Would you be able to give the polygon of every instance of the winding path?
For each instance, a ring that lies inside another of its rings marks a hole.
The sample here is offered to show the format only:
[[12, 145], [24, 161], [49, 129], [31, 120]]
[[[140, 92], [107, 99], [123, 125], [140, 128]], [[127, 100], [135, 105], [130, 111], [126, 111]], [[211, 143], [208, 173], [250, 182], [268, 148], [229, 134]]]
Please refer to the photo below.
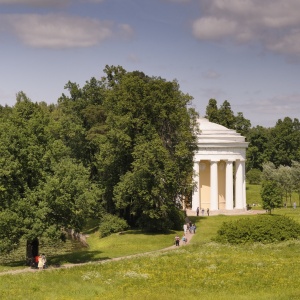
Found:
[[12, 275], [31, 272], [39, 272], [53, 270], [64, 269], [91, 264], [100, 264], [105, 263], [111, 261], [116, 261], [138, 257], [141, 257], [149, 254], [173, 250], [180, 247], [185, 246], [189, 243], [192, 238], [194, 234], [187, 232], [186, 237], [187, 237], [187, 241], [184, 245], [181, 239], [180, 241], [180, 245], [181, 246], [177, 247], [175, 245], [165, 248], [148, 252], [130, 255], [119, 257], [88, 262], [83, 263], [69, 264], [65, 264], [58, 267], [50, 266], [46, 269], [41, 270], [37, 269], [33, 269], [29, 267], [23, 269], [11, 270], [0, 272], [0, 276], [5, 275]]
[[[189, 233], [189, 230], [186, 235], [187, 239], [187, 241], [184, 245], [181, 239], [180, 241], [180, 245], [181, 246], [177, 247], [175, 245], [165, 248], [148, 252], [130, 255], [114, 258], [98, 260], [99, 261], [94, 261], [82, 263], [72, 264], [65, 264], [59, 267], [49, 266], [47, 269], [41, 270], [44, 271], [60, 269], [65, 269], [73, 267], [86, 265], [89, 264], [98, 264], [105, 263], [111, 261], [116, 261], [138, 257], [141, 257], [149, 254], [173, 250], [189, 244], [194, 234]], [[28, 267], [23, 269], [11, 270], [0, 272], [0, 276], [10, 274], [12, 275], [17, 274], [29, 272], [40, 272], [40, 270]], [[263, 210], [249, 210], [251, 211], [247, 211], [235, 213], [231, 213], [230, 215], [241, 215], [262, 214], [266, 212]]]

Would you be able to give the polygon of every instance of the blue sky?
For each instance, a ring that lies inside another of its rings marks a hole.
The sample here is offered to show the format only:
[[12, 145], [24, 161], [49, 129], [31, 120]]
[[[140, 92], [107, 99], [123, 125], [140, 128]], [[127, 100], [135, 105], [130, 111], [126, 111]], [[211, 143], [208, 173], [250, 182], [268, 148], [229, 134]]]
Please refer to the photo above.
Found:
[[229, 101], [234, 112], [243, 112], [244, 116], [251, 121], [253, 126], [260, 125], [273, 127], [278, 119], [282, 119], [287, 116], [300, 119], [300, 0], [125, 0], [0, 0], [0, 104], [14, 106], [17, 92], [22, 91], [34, 102], [56, 103], [62, 93], [66, 93], [64, 86], [69, 80], [77, 83], [81, 86], [92, 77], [100, 78], [106, 65], [120, 65], [128, 71], [139, 70], [150, 76], [160, 76], [168, 80], [177, 80], [182, 91], [193, 96], [193, 107], [204, 117], [209, 98], [215, 98], [220, 106], [225, 99]]

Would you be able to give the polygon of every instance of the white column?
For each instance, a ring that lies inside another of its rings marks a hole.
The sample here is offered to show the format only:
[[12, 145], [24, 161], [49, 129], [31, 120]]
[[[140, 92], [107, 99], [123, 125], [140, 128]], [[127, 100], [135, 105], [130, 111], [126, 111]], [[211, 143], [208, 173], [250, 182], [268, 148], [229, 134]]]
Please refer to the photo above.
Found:
[[231, 161], [227, 161], [226, 164], [226, 182], [225, 195], [225, 199], [226, 203], [225, 206], [226, 210], [232, 210], [233, 208], [233, 162]]
[[243, 189], [244, 185], [243, 174], [243, 165], [241, 160], [236, 160], [236, 171], [235, 190], [235, 208], [238, 209], [243, 209], [244, 207], [244, 196]]
[[243, 208], [246, 208], [247, 207], [246, 198], [246, 174], [245, 161], [240, 162], [242, 163], [242, 167], [243, 181]]
[[213, 210], [218, 210], [218, 162], [216, 161], [211, 161], [210, 164], [210, 210], [215, 211]]
[[192, 199], [192, 210], [195, 211], [196, 211], [197, 207], [201, 207], [199, 206], [200, 198], [200, 177], [199, 162], [194, 162], [194, 168], [193, 166], [194, 172], [194, 180], [196, 185], [193, 192]]

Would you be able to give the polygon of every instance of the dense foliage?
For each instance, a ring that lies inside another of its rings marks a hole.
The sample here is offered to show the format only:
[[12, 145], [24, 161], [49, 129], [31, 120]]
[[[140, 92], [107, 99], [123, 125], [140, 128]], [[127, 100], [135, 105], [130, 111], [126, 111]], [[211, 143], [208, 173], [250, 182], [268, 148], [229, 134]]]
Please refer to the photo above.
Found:
[[279, 185], [274, 181], [264, 181], [262, 185], [261, 193], [261, 197], [263, 206], [263, 208], [271, 214], [272, 210], [276, 208], [284, 206], [282, 204], [281, 190]]
[[259, 185], [261, 182], [262, 172], [258, 169], [252, 169], [247, 172], [247, 180], [250, 184], [254, 184]]
[[294, 192], [298, 194], [298, 202], [300, 199], [300, 163], [292, 160], [292, 166], [284, 166], [280, 165], [277, 169], [274, 164], [270, 162], [263, 164], [263, 168], [262, 177], [263, 181], [261, 193], [262, 199], [264, 201], [266, 210], [268, 205], [276, 205], [273, 207], [285, 206], [289, 204], [292, 205], [292, 193]]
[[289, 217], [277, 215], [260, 215], [250, 218], [245, 218], [239, 219], [234, 221], [224, 222], [220, 228], [217, 233], [216, 241], [223, 243], [240, 244], [256, 242], [269, 243], [282, 241], [294, 239], [298, 239], [300, 236], [300, 224]]
[[121, 232], [128, 229], [129, 227], [126, 221], [127, 220], [122, 219], [115, 215], [108, 214], [104, 214], [100, 219], [100, 223], [99, 227], [100, 237], [105, 237], [113, 233]]
[[153, 230], [165, 230], [173, 227], [181, 220], [178, 212], [183, 198], [188, 200], [192, 190], [193, 155], [196, 149], [197, 115], [194, 110], [187, 108], [193, 98], [181, 92], [177, 81], [169, 82], [159, 77], [150, 77], [138, 71], [128, 72], [121, 67], [107, 66], [104, 71], [106, 75], [99, 80], [92, 78], [82, 88], [76, 83], [68, 82], [65, 87], [69, 95], [62, 94], [57, 104], [34, 103], [21, 91], [17, 96], [15, 107], [1, 107], [0, 112], [0, 251], [9, 251], [17, 245], [22, 237], [30, 242], [44, 236], [54, 239], [63, 238], [64, 231], [69, 228], [80, 231], [89, 217], [98, 218], [107, 213], [116, 215], [128, 221], [132, 225], [138, 225]]
[[251, 127], [250, 121], [244, 118], [243, 113], [239, 111], [236, 116], [231, 108], [230, 104], [226, 99], [219, 108], [216, 99], [210, 99], [206, 109], [206, 116], [211, 122], [215, 122], [228, 128], [233, 129], [245, 136], [247, 141], [249, 144], [246, 155], [247, 155], [246, 167], [247, 171], [254, 169], [262, 171], [264, 163], [271, 162], [277, 167], [281, 166], [291, 166], [293, 161], [300, 162], [300, 123], [297, 118], [293, 119], [286, 117], [283, 120], [279, 119], [274, 127], [266, 128], [261, 126]]
[[208, 104], [206, 108], [206, 118], [211, 122], [217, 123], [230, 129], [233, 129], [245, 136], [247, 135], [251, 127], [250, 121], [244, 117], [242, 112], [238, 112], [236, 116], [232, 110], [230, 104], [226, 99], [218, 109], [217, 101], [214, 99], [210, 99]]

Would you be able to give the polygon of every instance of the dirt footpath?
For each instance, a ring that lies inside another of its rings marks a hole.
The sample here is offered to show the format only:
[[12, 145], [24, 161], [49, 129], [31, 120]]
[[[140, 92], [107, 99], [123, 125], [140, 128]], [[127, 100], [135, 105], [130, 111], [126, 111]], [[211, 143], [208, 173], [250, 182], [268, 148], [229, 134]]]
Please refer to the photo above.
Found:
[[[186, 244], [182, 241], [183, 231], [181, 236], [180, 237], [180, 242], [179, 247], [175, 246], [175, 243], [171, 246], [163, 249], [137, 254], [120, 257], [117, 258], [107, 259], [96, 261], [84, 263], [70, 264], [66, 264], [58, 267], [54, 267], [50, 266], [46, 269], [43, 270], [33, 269], [29, 267], [23, 269], [11, 270], [0, 272], [0, 276], [2, 275], [13, 274], [11, 275], [29, 272], [40, 272], [52, 270], [59, 269], [69, 268], [79, 266], [90, 264], [99, 264], [104, 263], [110, 261], [115, 261], [137, 257], [139, 257], [143, 256], [157, 252], [160, 252], [172, 250], [178, 248], [183, 247], [189, 244], [194, 234], [187, 231], [186, 236], [187, 240]], [[240, 212], [233, 211], [231, 215], [245, 215], [258, 214], [267, 213], [263, 210], [250, 210], [248, 211], [242, 211], [244, 212], [238, 211]], [[230, 215], [227, 211], [226, 215]], [[212, 216], [215, 214], [209, 214]], [[187, 214], [190, 215], [194, 215], [192, 214]], [[204, 216], [207, 217], [207, 215]], [[174, 238], [175, 240], [175, 235]]]
[[73, 267], [86, 265], [89, 264], [98, 264], [105, 263], [109, 261], [115, 261], [137, 257], [139, 257], [154, 253], [168, 251], [174, 249], [179, 248], [188, 244], [192, 238], [194, 234], [190, 234], [188, 231], [186, 235], [187, 240], [186, 244], [181, 240], [182, 236], [180, 238], [180, 243], [179, 247], [176, 247], [175, 244], [169, 247], [158, 250], [154, 250], [154, 251], [137, 254], [114, 258], [108, 259], [104, 259], [102, 260], [83, 263], [71, 264], [65, 264], [61, 266], [57, 267], [50, 266], [46, 269], [41, 270], [37, 269], [33, 269], [29, 267], [23, 269], [11, 270], [0, 272], [0, 276], [5, 275], [9, 275], [9, 274], [13, 275], [18, 274], [32, 272], [40, 272], [58, 269], [65, 269]]

